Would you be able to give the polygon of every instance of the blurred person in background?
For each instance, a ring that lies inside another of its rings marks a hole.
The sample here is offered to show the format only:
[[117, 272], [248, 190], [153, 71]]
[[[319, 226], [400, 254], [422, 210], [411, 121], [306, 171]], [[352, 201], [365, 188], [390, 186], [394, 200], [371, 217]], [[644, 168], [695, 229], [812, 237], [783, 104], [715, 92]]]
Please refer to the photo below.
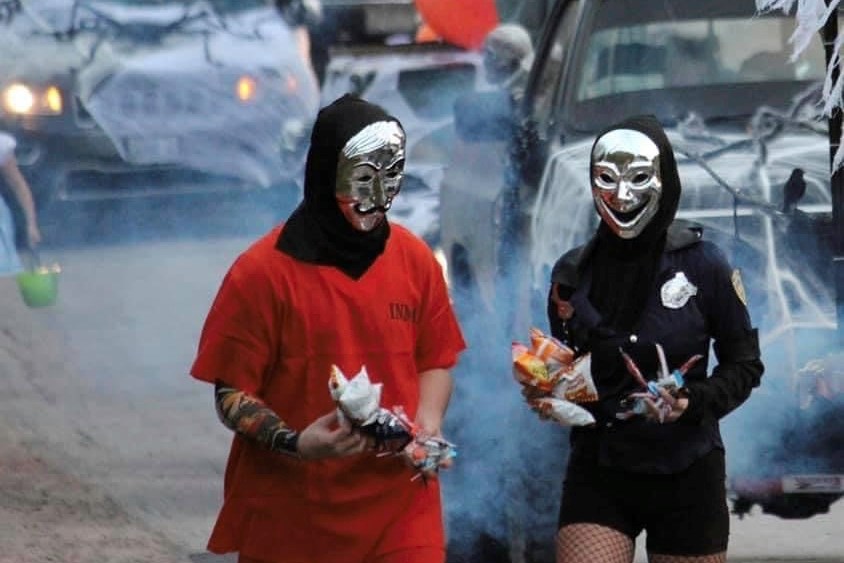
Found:
[[[726, 559], [729, 529], [724, 447], [718, 421], [745, 402], [764, 372], [756, 330], [752, 327], [739, 271], [731, 267], [721, 249], [704, 238], [701, 226], [674, 220], [681, 194], [681, 183], [672, 147], [659, 122], [652, 116], [636, 116], [612, 126], [597, 136], [590, 158], [590, 186], [601, 221], [591, 241], [564, 254], [553, 267], [548, 303], [548, 316], [552, 334], [576, 348], [578, 355], [591, 354], [591, 371], [600, 399], [588, 405], [596, 424], [571, 429], [571, 447], [562, 495], [557, 542], [557, 563], [633, 563], [637, 535], [646, 530], [649, 563], [723, 563]], [[708, 375], [709, 352], [712, 342], [717, 363]], [[676, 382], [676, 370], [686, 373]]]
[[239, 563], [300, 563], [304, 561], [342, 563], [443, 563], [446, 554], [439, 482], [435, 470], [426, 472], [427, 479], [414, 479], [417, 467], [401, 448], [392, 455], [376, 455], [371, 439], [340, 418], [328, 386], [333, 364], [350, 375], [365, 367], [372, 381], [382, 384], [381, 404], [402, 406], [422, 436], [439, 437], [453, 384], [450, 372], [465, 344], [451, 305], [441, 268], [427, 244], [408, 230], [387, 220], [387, 213], [400, 191], [404, 167], [405, 135], [400, 123], [378, 106], [347, 94], [321, 110], [312, 132], [304, 179], [304, 200], [283, 225], [278, 226], [241, 254], [227, 272], [203, 327], [191, 376], [215, 385], [215, 403], [222, 422], [235, 432], [226, 471], [223, 504], [208, 546], [213, 553], [239, 552]]
[[[41, 243], [41, 238], [33, 196], [29, 185], [19, 169], [14, 153], [16, 142], [12, 136], [0, 131], [0, 169], [5, 185], [4, 195], [11, 193], [16, 204], [20, 206], [25, 223], [25, 244], [29, 250], [33, 250]], [[12, 213], [4, 197], [0, 199], [0, 275], [9, 275], [19, 273], [22, 269], [20, 259], [16, 247], [15, 226]]]
[[485, 75], [488, 82], [505, 89], [509, 92], [514, 105], [521, 101], [530, 69], [533, 62], [534, 53], [530, 37], [527, 31], [523, 26], [513, 23], [506, 23], [497, 26], [486, 36], [482, 48]]

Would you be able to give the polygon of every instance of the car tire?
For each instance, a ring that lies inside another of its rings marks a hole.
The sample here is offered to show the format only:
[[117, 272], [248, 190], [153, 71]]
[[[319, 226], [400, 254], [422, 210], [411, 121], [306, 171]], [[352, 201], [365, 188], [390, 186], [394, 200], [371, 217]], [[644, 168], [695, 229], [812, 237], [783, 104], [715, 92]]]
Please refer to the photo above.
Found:
[[841, 497], [841, 495], [829, 494], [796, 494], [792, 495], [784, 494], [760, 502], [763, 513], [774, 515], [784, 519], [807, 519], [819, 514], [828, 513], [830, 505]]

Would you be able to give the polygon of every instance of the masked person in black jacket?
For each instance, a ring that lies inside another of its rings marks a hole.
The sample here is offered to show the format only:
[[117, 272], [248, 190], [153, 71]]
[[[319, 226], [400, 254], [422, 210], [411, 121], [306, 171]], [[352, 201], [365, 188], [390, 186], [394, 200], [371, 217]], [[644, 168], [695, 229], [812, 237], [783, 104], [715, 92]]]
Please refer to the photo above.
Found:
[[[645, 530], [650, 563], [717, 563], [726, 561], [729, 525], [725, 483], [725, 454], [718, 421], [746, 400], [764, 372], [757, 337], [750, 320], [740, 276], [716, 245], [704, 239], [701, 226], [674, 219], [682, 190], [673, 150], [659, 122], [651, 116], [635, 116], [609, 128], [598, 136], [591, 151], [590, 172], [593, 197], [601, 222], [590, 242], [563, 255], [553, 269], [547, 310], [552, 334], [576, 348], [578, 354], [591, 354], [591, 371], [601, 398], [590, 407], [597, 423], [572, 429], [570, 455], [561, 503], [557, 547], [557, 563], [632, 563], [636, 537]], [[708, 375], [710, 344], [713, 340], [717, 363]], [[654, 385], [658, 380], [680, 382], [673, 387]]]

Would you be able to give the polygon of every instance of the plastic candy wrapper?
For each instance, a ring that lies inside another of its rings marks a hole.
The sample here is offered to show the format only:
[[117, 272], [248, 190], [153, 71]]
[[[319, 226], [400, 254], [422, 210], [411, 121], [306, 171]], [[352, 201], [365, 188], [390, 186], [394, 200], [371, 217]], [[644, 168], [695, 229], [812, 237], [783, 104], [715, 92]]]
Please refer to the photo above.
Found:
[[332, 365], [329, 381], [329, 389], [332, 397], [337, 404], [342, 414], [354, 425], [363, 425], [375, 417], [380, 406], [382, 384], [372, 384], [365, 367], [350, 380], [343, 373], [338, 366]]
[[557, 381], [551, 393], [555, 397], [567, 400], [576, 403], [585, 403], [598, 401], [598, 393], [591, 374], [591, 354], [585, 354], [563, 368], [557, 377]]
[[524, 386], [533, 388], [544, 393], [549, 393], [553, 389], [557, 382], [557, 378], [560, 374], [560, 368], [553, 372], [550, 371], [547, 364], [534, 354], [530, 350], [527, 346], [514, 342], [512, 345], [513, 367], [513, 373], [516, 380]]
[[528, 401], [532, 408], [542, 416], [565, 426], [586, 426], [595, 423], [595, 419], [591, 413], [582, 407], [572, 402], [566, 400], [553, 397], [542, 397]]
[[573, 350], [568, 346], [554, 337], [545, 334], [535, 327], [530, 329], [530, 333], [531, 350], [533, 354], [544, 362], [548, 367], [549, 371], [554, 371], [558, 368], [567, 366], [573, 362], [575, 354]]
[[660, 365], [660, 371], [655, 380], [647, 380], [641, 373], [634, 361], [623, 349], [619, 350], [623, 358], [628, 371], [640, 387], [640, 390], [632, 393], [620, 403], [625, 410], [615, 415], [621, 420], [626, 420], [635, 416], [645, 415], [651, 410], [656, 409], [654, 415], [660, 423], [664, 421], [666, 416], [672, 411], [677, 399], [684, 384], [684, 376], [693, 365], [703, 357], [699, 354], [693, 355], [677, 369], [669, 370], [662, 345], [656, 344]]
[[413, 440], [415, 433], [414, 427], [400, 406], [394, 407], [392, 411], [380, 406], [382, 383], [372, 384], [365, 367], [350, 380], [345, 376], [338, 366], [333, 365], [329, 379], [329, 390], [342, 416], [363, 433], [374, 438], [377, 451], [399, 452]]
[[531, 347], [517, 342], [512, 342], [513, 372], [514, 377], [525, 389], [524, 395], [528, 398], [528, 404], [543, 416], [564, 425], [582, 425], [594, 423], [594, 419], [589, 412], [575, 403], [586, 403], [598, 400], [598, 393], [591, 376], [591, 360], [588, 354], [576, 359], [574, 351], [570, 347], [551, 336], [546, 335], [536, 328], [531, 328], [530, 333]]
[[424, 438], [418, 437], [406, 446], [405, 452], [409, 457], [413, 465], [418, 471], [412, 479], [423, 477], [427, 474], [438, 471], [443, 464], [457, 455], [457, 450], [455, 445], [441, 438], [435, 437], [430, 437]]

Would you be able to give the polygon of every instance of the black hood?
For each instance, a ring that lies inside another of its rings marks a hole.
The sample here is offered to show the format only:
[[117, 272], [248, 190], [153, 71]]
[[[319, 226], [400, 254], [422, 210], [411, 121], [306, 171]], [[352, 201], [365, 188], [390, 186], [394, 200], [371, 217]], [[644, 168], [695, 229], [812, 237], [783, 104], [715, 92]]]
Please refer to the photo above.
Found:
[[[640, 115], [631, 117], [605, 129], [598, 134], [592, 147], [593, 151], [598, 139], [610, 131], [624, 129], [634, 130], [644, 134], [656, 144], [659, 150], [660, 174], [662, 182], [662, 191], [657, 212], [640, 235], [633, 239], [623, 240], [612, 233], [602, 220], [599, 229], [618, 239], [621, 246], [632, 247], [646, 246], [663, 237], [676, 216], [681, 194], [681, 184], [676, 161], [673, 149], [663, 128], [654, 115]], [[590, 174], [593, 166], [590, 150]]]
[[355, 230], [343, 215], [336, 201], [336, 173], [340, 152], [350, 139], [368, 125], [381, 121], [392, 121], [401, 124], [381, 107], [354, 96], [346, 94], [321, 110], [318, 115], [312, 133], [306, 162], [304, 184], [304, 199], [287, 221], [277, 242], [277, 248], [299, 260], [311, 263], [336, 266], [351, 277], [358, 279], [383, 251], [390, 233], [389, 223], [386, 219], [372, 231], [366, 232]]

